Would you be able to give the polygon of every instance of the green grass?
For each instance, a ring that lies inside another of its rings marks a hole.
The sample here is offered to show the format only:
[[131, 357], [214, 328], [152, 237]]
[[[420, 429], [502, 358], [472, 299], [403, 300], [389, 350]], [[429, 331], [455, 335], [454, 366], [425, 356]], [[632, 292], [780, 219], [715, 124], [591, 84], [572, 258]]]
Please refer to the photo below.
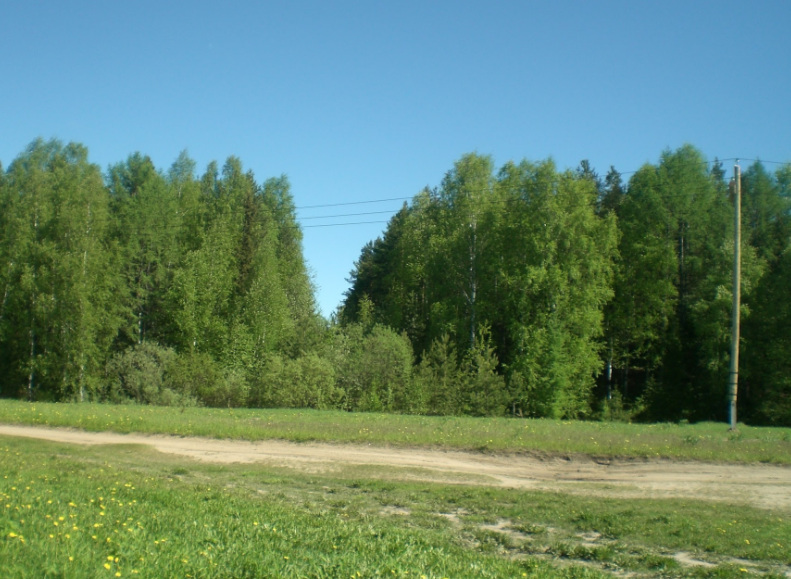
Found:
[[67, 456], [73, 450], [62, 445], [3, 439], [1, 448], [4, 473], [0, 486], [0, 559], [6, 577], [22, 578], [201, 577], [233, 578], [290, 577], [519, 577], [533, 569], [542, 577], [595, 578], [597, 573], [553, 569], [548, 563], [533, 565], [468, 548], [441, 529], [411, 527], [383, 516], [371, 516], [349, 509], [346, 502], [334, 498], [318, 504], [292, 501], [285, 493], [292, 488], [291, 482], [263, 471], [255, 474], [266, 495], [243, 488], [229, 488], [228, 476], [219, 471], [204, 470], [198, 480], [183, 481], [172, 472], [192, 472], [191, 467], [169, 465], [143, 450], [127, 449], [126, 465], [113, 464], [110, 455], [120, 451], [83, 451]]
[[[174, 458], [140, 446], [81, 447], [0, 436], [0, 561], [6, 577], [31, 578], [194, 577], [198, 578], [309, 577], [539, 577], [573, 579], [599, 578], [615, 572], [644, 577], [779, 577], [791, 560], [789, 513], [699, 501], [667, 500], [622, 500], [460, 485], [409, 483], [369, 478], [366, 470], [352, 467], [328, 477], [257, 465], [218, 466]], [[683, 566], [672, 557], [681, 550], [714, 566], [708, 568]]]
[[131, 405], [29, 403], [0, 399], [0, 423], [71, 427], [92, 431], [134, 432], [251, 440], [281, 439], [299, 442], [313, 441], [423, 447], [504, 452], [530, 452], [567, 455], [584, 454], [602, 457], [667, 458], [727, 462], [759, 462], [791, 464], [791, 429], [740, 426], [737, 433], [729, 433], [726, 425], [719, 423], [679, 424], [665, 423], [644, 425], [640, 424], [500, 418], [434, 417], [333, 411], [188, 408], [184, 409]]

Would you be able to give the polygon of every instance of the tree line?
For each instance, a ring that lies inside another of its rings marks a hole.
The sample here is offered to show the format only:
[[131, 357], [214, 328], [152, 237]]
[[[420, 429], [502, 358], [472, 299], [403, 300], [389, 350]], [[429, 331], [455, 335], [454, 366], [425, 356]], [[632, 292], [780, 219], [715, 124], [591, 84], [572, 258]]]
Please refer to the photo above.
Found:
[[308, 345], [317, 326], [313, 290], [302, 255], [301, 239], [287, 178], [272, 178], [259, 185], [237, 158], [230, 157], [221, 170], [212, 162], [200, 178], [195, 177], [195, 164], [183, 153], [165, 173], [157, 171], [148, 157], [135, 153], [103, 174], [89, 159], [82, 145], [37, 140], [0, 175], [0, 292], [0, 381], [3, 394], [42, 399], [131, 399], [143, 402], [237, 404], [246, 400], [247, 377], [273, 353], [294, 353]]
[[[463, 156], [446, 175], [439, 187], [422, 191], [391, 220], [383, 236], [364, 247], [353, 271], [340, 317], [346, 324], [367, 317], [405, 334], [439, 383], [446, 374], [445, 367], [484, 345], [501, 383], [491, 412], [554, 417], [601, 417], [653, 420], [721, 420], [725, 418], [729, 360], [734, 222], [731, 194], [721, 162], [708, 162], [698, 150], [689, 145], [662, 153], [657, 164], [645, 164], [625, 182], [612, 166], [603, 179], [584, 160], [576, 170], [559, 171], [552, 161], [508, 163], [496, 170], [490, 157], [473, 154]], [[771, 172], [756, 161], [743, 173], [742, 348], [739, 400], [740, 416], [754, 423], [791, 424], [791, 178], [790, 163]], [[450, 403], [444, 411], [469, 412], [469, 406]]]
[[[288, 180], [284, 175], [259, 183], [235, 156], [198, 174], [194, 162], [184, 153], [164, 172], [139, 152], [101, 172], [81, 144], [36, 140], [0, 174], [0, 395], [40, 400], [137, 402], [149, 404], [317, 408], [438, 414], [505, 415], [663, 420], [724, 418], [727, 379], [733, 225], [733, 211], [721, 163], [709, 163], [691, 145], [663, 153], [658, 163], [645, 165], [625, 183], [613, 167], [602, 180], [586, 161], [575, 171], [560, 171], [552, 161], [510, 163], [497, 170], [488, 156], [464, 155], [436, 188], [424, 190], [392, 217], [383, 235], [363, 248], [343, 304], [329, 321], [318, 315]], [[740, 409], [751, 422], [791, 424], [791, 307], [786, 303], [791, 285], [791, 165], [782, 165], [773, 173], [757, 162], [744, 171], [743, 331]]]

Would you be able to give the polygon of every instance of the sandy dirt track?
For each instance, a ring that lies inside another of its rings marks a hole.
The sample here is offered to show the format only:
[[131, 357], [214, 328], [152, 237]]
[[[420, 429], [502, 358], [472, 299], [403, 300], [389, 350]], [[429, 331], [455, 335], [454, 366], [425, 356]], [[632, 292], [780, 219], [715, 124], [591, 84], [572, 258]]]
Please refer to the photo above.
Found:
[[158, 451], [213, 463], [259, 463], [314, 472], [331, 472], [351, 466], [375, 466], [372, 476], [384, 478], [438, 481], [623, 497], [681, 497], [744, 503], [763, 508], [791, 510], [791, 467], [770, 465], [740, 465], [662, 460], [623, 460], [599, 461], [584, 457], [546, 459], [523, 454], [494, 454], [426, 449], [411, 449], [340, 444], [295, 443], [278, 440], [254, 442], [154, 435], [126, 434], [8, 425], [0, 425], [0, 435], [14, 436], [85, 445], [139, 444], [152, 447]]

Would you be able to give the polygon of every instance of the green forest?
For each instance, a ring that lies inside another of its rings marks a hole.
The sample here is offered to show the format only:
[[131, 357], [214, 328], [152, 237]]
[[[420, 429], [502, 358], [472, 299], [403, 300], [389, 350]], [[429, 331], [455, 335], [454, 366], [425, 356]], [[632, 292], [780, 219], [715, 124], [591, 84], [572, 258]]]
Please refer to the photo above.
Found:
[[[425, 188], [391, 218], [382, 236], [363, 247], [351, 273], [344, 302], [329, 320], [319, 315], [292, 194], [285, 175], [259, 182], [235, 156], [200, 173], [185, 152], [166, 171], [156, 168], [149, 157], [137, 152], [102, 172], [81, 144], [37, 140], [0, 172], [0, 396], [33, 400], [94, 401], [182, 406], [311, 408], [444, 415], [478, 415], [659, 421], [725, 420], [731, 319], [734, 206], [723, 163], [708, 160], [692, 145], [662, 152], [657, 161], [627, 175], [611, 167], [603, 178], [584, 160], [573, 170], [560, 170], [552, 160], [509, 162], [497, 169], [489, 156], [468, 153], [459, 159], [435, 188]], [[749, 162], [742, 174], [742, 324], [739, 418], [748, 424], [791, 424], [791, 163]]]

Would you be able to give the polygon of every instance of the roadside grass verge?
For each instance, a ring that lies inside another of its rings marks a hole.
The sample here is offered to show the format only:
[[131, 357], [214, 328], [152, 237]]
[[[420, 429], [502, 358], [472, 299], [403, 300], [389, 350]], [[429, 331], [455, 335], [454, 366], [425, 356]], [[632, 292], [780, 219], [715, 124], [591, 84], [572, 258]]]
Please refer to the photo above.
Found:
[[307, 475], [261, 465], [210, 465], [160, 454], [152, 449], [130, 445], [83, 447], [0, 436], [0, 556], [6, 576], [23, 578], [214, 577], [527, 577], [583, 579], [625, 574], [641, 577], [742, 578], [746, 576], [782, 577], [791, 563], [791, 513], [700, 501], [639, 499], [625, 500], [505, 489], [360, 478], [358, 468], [328, 475]]
[[280, 439], [298, 442], [322, 442], [431, 447], [447, 449], [505, 452], [530, 452], [563, 455], [585, 454], [599, 457], [656, 458], [726, 462], [791, 464], [791, 428], [752, 427], [741, 425], [736, 433], [728, 432], [727, 425], [719, 423], [677, 424], [670, 423], [642, 424], [503, 418], [440, 417], [310, 410], [181, 408], [134, 405], [31, 403], [12, 400], [0, 400], [0, 423], [76, 428], [91, 431], [132, 432], [249, 440]]

